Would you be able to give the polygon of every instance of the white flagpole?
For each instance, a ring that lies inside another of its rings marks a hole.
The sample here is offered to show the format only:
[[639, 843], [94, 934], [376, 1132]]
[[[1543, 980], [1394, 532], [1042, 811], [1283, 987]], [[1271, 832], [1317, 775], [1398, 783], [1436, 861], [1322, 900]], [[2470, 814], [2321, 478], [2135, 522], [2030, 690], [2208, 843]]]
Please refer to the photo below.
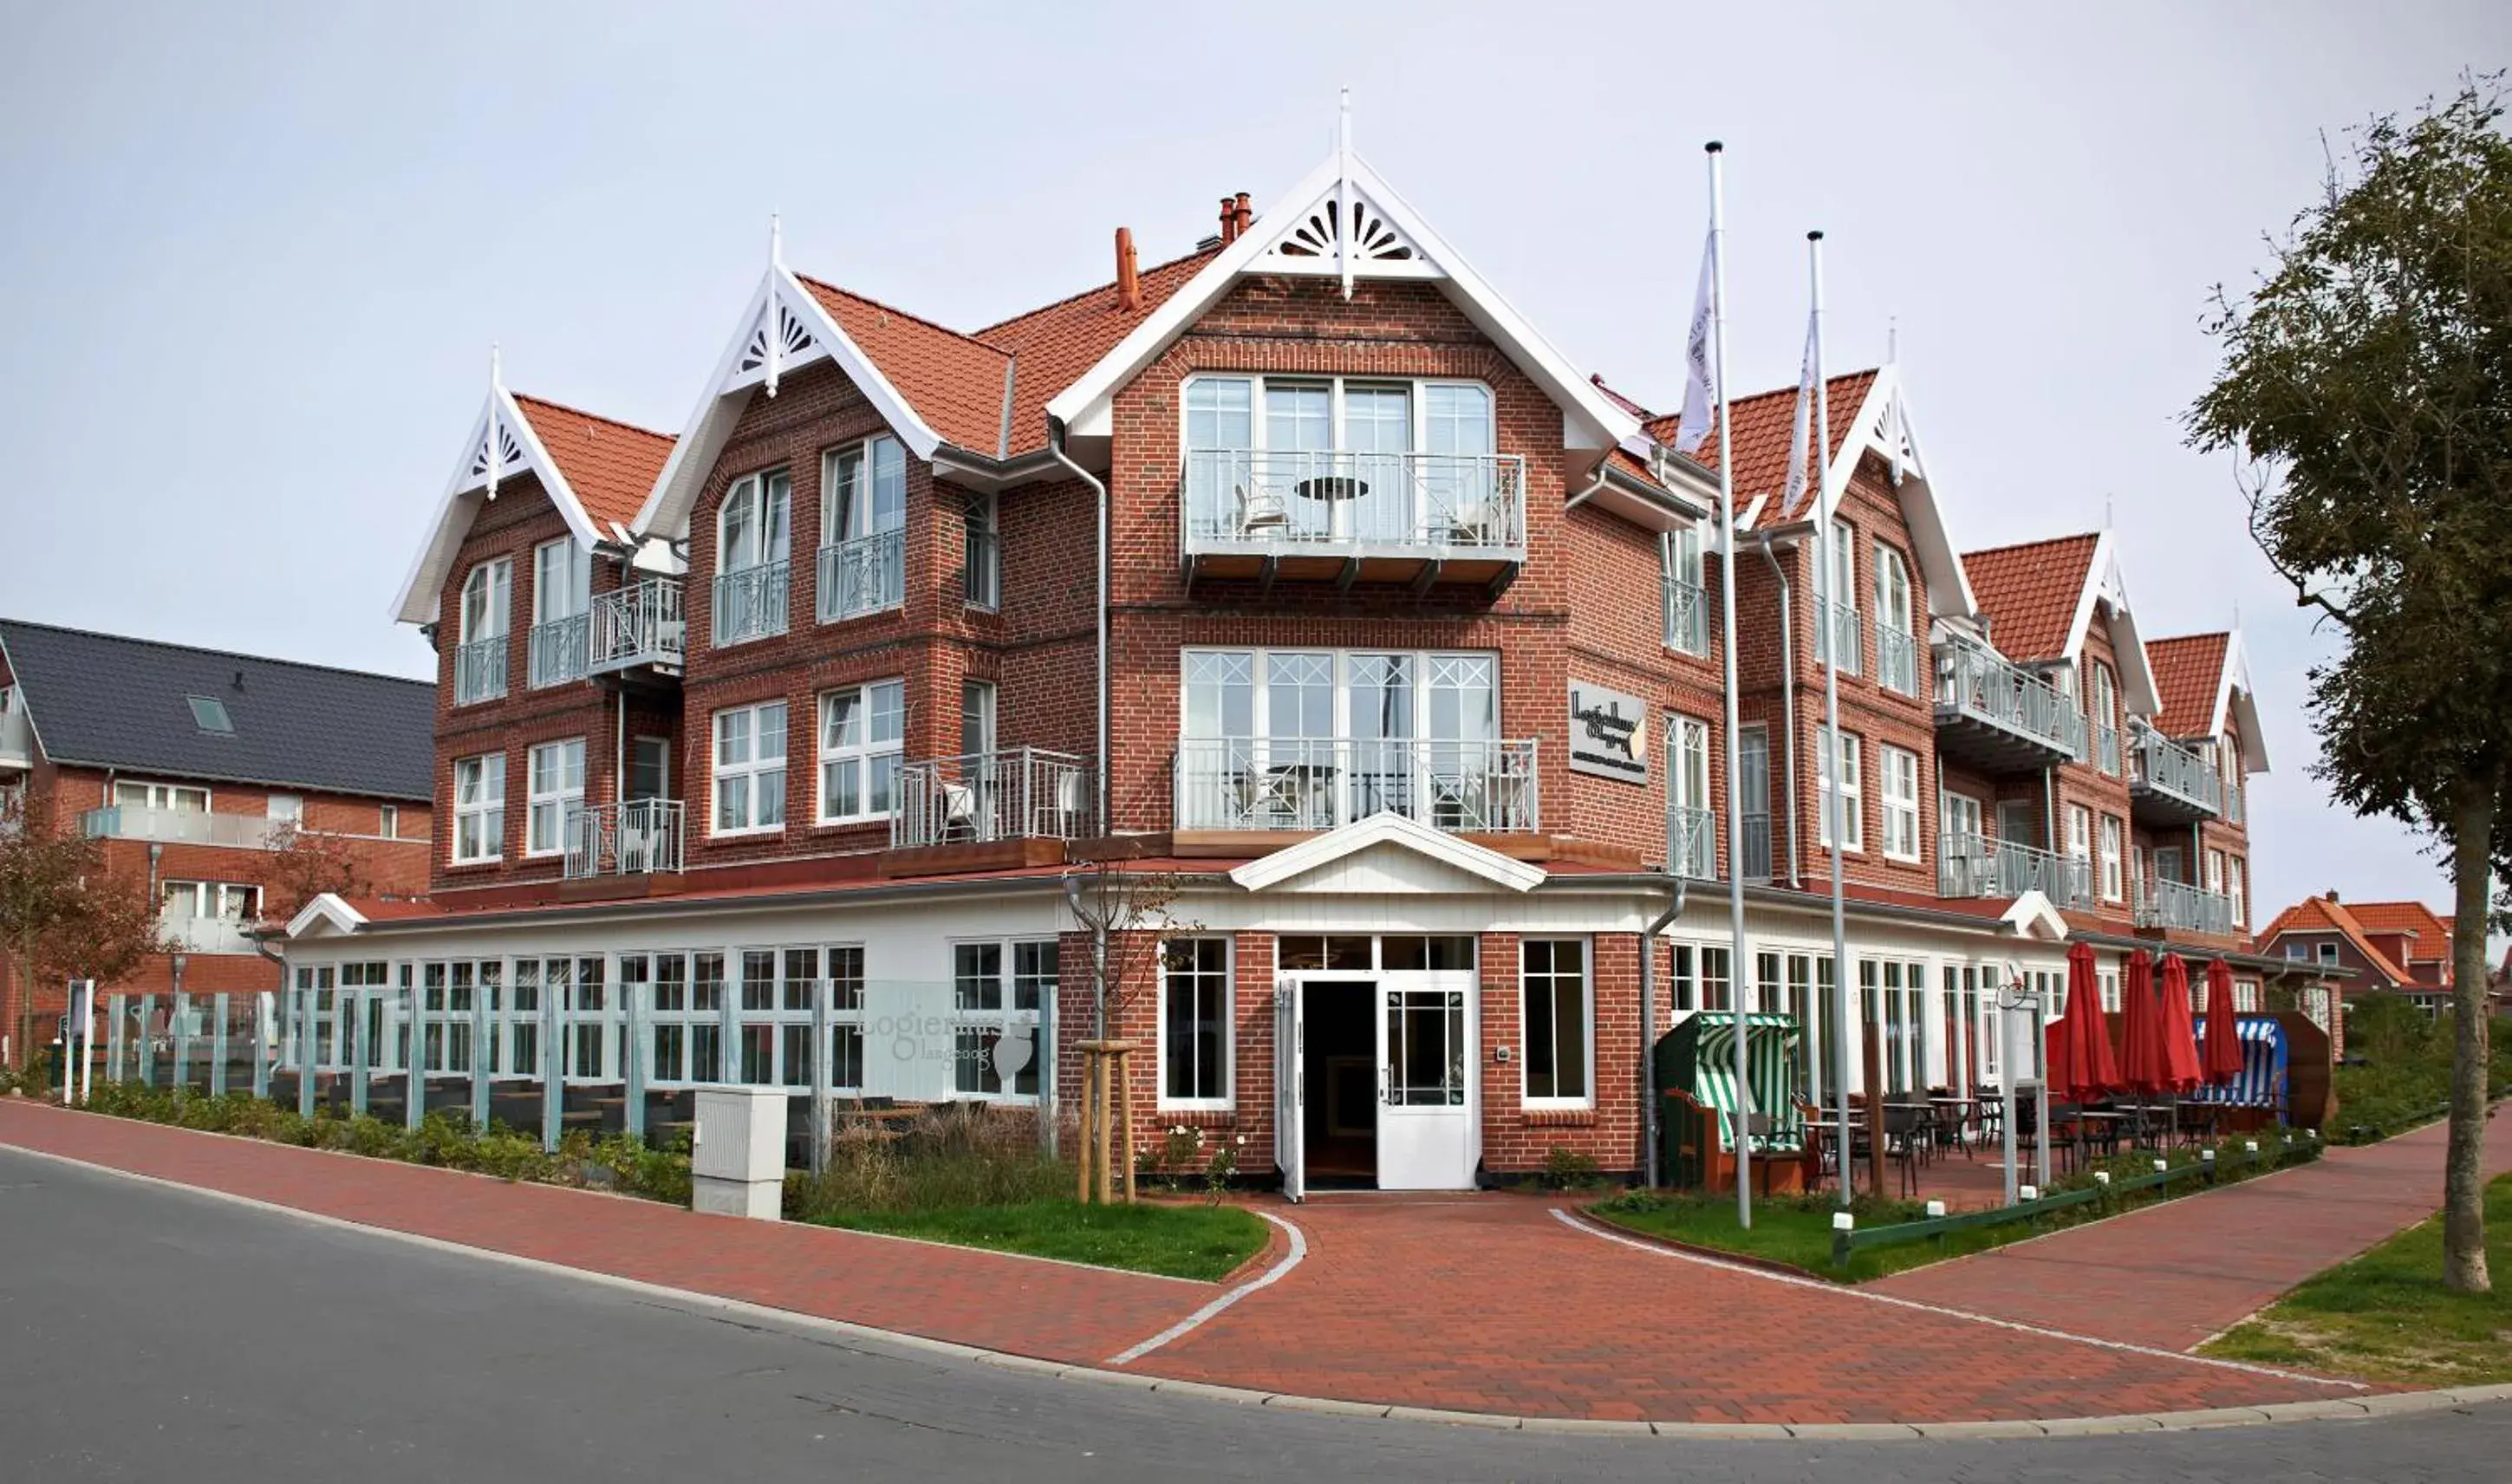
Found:
[[1710, 197], [1712, 286], [1712, 347], [1718, 454], [1725, 738], [1732, 954], [1728, 977], [1734, 1019], [1734, 1074], [1737, 1087], [1734, 1131], [1738, 1213], [1741, 1228], [1751, 1227], [1749, 1122], [1751, 1101], [1747, 1050], [1747, 1023], [1745, 995], [1752, 970], [1747, 949], [1741, 866], [1742, 826], [1741, 788], [1735, 764], [1740, 727], [1738, 693], [1734, 499], [1726, 356], [1722, 143], [1712, 140], [1707, 146]]
[[1350, 238], [1353, 230], [1350, 202], [1351, 155], [1351, 115], [1349, 88], [1345, 87], [1340, 93], [1337, 142], [1337, 219], [1335, 236], [1341, 292], [1346, 300], [1352, 299], [1354, 284]]
[[[1825, 760], [1833, 786], [1820, 805], [1825, 811], [1829, 848], [1829, 877], [1834, 982], [1836, 1105], [1840, 1123], [1837, 1203], [1845, 1209], [1852, 1199], [1851, 1134], [1848, 1093], [1852, 1030], [1849, 968], [1845, 931], [1842, 801], [1838, 717], [1838, 632], [1832, 615], [1843, 595], [1835, 593], [1834, 510], [1828, 491], [1827, 392], [1823, 362], [1822, 333], [1824, 307], [1821, 229], [1808, 233], [1814, 399], [1813, 449], [1819, 559], [1823, 564], [1819, 623], [1826, 627]], [[1857, 1034], [1863, 1046], [1864, 1027]]]
[[771, 400], [777, 395], [781, 376], [781, 344], [780, 300], [782, 260], [781, 246], [781, 215], [771, 212], [769, 284], [765, 302], [763, 325], [764, 347], [765, 351], [765, 391]]
[[498, 491], [498, 476], [502, 458], [502, 446], [499, 433], [503, 396], [500, 350], [496, 342], [491, 343], [491, 388], [483, 453], [487, 464], [486, 499], [493, 503]]

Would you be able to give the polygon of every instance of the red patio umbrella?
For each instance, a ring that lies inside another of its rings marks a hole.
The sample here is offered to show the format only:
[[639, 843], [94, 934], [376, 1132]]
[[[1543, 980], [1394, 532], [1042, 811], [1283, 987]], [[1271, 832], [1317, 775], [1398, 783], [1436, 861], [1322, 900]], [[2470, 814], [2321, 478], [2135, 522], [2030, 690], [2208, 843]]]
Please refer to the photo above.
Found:
[[2128, 962], [2125, 979], [2119, 1087], [2146, 1097], [2164, 1091], [2169, 1079], [2160, 1020], [2155, 1003], [2150, 960], [2146, 952], [2139, 948]]
[[2081, 941], [2070, 948], [2068, 985], [2062, 1013], [2047, 1030], [2048, 1094], [2054, 1101], [2079, 1101], [2103, 1094], [2120, 1082], [2100, 1006], [2093, 948]]
[[2166, 1087], [2177, 1095], [2191, 1092], [2205, 1080], [2205, 1073], [2194, 1034], [2186, 964], [2178, 955], [2166, 955], [2161, 966], [2161, 1039], [2167, 1072]]
[[2239, 1042], [2233, 999], [2232, 981], [2228, 964], [2218, 957], [2208, 965], [2209, 997], [2202, 1078], [2209, 1084], [2223, 1084], [2240, 1076], [2244, 1069], [2244, 1054]]

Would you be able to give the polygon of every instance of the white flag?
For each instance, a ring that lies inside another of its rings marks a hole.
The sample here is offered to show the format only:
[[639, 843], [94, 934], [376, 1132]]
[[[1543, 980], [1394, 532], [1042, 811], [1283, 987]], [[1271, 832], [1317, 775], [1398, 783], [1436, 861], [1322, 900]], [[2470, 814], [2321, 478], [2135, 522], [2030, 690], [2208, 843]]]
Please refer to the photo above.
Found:
[[1685, 396], [1676, 430], [1675, 448], [1687, 455], [1697, 452], [1709, 434], [1716, 393], [1711, 363], [1711, 344], [1716, 239], [1714, 228], [1706, 239], [1696, 298], [1688, 333], [1686, 352], [1687, 374]]
[[1794, 410], [1787, 476], [1781, 510], [1783, 520], [1796, 513], [1810, 482], [1809, 464], [1819, 469], [1824, 458], [1818, 443], [1810, 438], [1814, 418], [1819, 353], [1819, 321], [1811, 312]]

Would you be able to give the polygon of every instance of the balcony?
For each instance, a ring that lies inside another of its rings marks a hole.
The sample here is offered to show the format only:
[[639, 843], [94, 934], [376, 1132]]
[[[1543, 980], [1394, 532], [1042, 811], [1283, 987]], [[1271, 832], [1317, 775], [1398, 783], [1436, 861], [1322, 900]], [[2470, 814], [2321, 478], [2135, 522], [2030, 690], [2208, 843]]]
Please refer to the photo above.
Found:
[[529, 673], [530, 687], [538, 689], [587, 678], [590, 654], [590, 612], [547, 621], [533, 626], [529, 635]]
[[822, 546], [817, 553], [817, 619], [823, 624], [902, 606], [904, 583], [904, 529], [892, 529]]
[[278, 823], [258, 815], [153, 808], [137, 805], [109, 805], [84, 811], [80, 817], [81, 834], [90, 838], [132, 840], [258, 850], [271, 848]]
[[2086, 749], [2086, 719], [2063, 692], [1981, 645], [1957, 639], [1935, 645], [1936, 685], [1935, 708], [1940, 752], [1990, 772], [2029, 771], [2083, 757]]
[[1386, 810], [1437, 828], [1462, 833], [1531, 833], [1539, 830], [1537, 746], [1535, 740], [1307, 739], [1186, 739], [1179, 744], [1175, 773], [1175, 828], [1180, 831], [1325, 831]]
[[1679, 806], [1669, 807], [1668, 818], [1668, 870], [1672, 875], [1707, 880], [1716, 878], [1714, 816], [1710, 809]]
[[597, 674], [648, 673], [660, 677], [677, 677], [685, 665], [687, 629], [683, 608], [683, 586], [678, 578], [650, 577], [629, 586], [597, 596], [592, 602], [589, 643], [589, 670]]
[[1181, 553], [1188, 577], [1275, 580], [1407, 582], [1420, 592], [1444, 583], [1497, 591], [1513, 579], [1526, 558], [1526, 496], [1523, 459], [1513, 455], [1258, 451], [1196, 449], [1185, 455], [1181, 493]]
[[1970, 834], [1944, 834], [1939, 839], [1940, 895], [1948, 898], [2009, 899], [2037, 889], [2060, 909], [2090, 909], [2095, 903], [2092, 863], [2018, 842], [1991, 840]]
[[2207, 891], [2197, 886], [2165, 879], [2139, 881], [2135, 901], [2135, 916], [2138, 926], [2179, 930], [2226, 936], [2234, 932], [2233, 900], [2229, 895]]
[[1860, 616], [1857, 609], [1817, 597], [1812, 605], [1816, 615], [1814, 653], [1817, 664], [1828, 663], [1835, 645], [1839, 653], [1838, 669], [1842, 674], [1861, 674], [1862, 652]]
[[2120, 777], [2122, 763], [2119, 733], [2117, 728], [2105, 722], [2094, 724], [2092, 728], [2096, 763], [2100, 772], [2111, 777]]
[[775, 561], [719, 574], [715, 579], [713, 609], [713, 644], [720, 647], [787, 633], [789, 620], [789, 562]]
[[2149, 727], [2133, 726], [2129, 751], [2132, 815], [2140, 823], [2159, 826], [2183, 825], [2217, 817], [2222, 812], [2221, 784], [2213, 764], [2204, 756], [2175, 743]]
[[508, 657], [506, 636], [502, 633], [459, 645], [455, 652], [454, 704], [458, 706], [474, 704], [505, 697], [507, 690]]
[[2245, 824], [2245, 787], [2239, 780], [2226, 780], [2223, 787], [2224, 818], [2228, 823], [2238, 826]]
[[896, 848], [1034, 839], [1074, 840], [1089, 833], [1089, 769], [1080, 758], [1032, 747], [916, 762], [902, 766], [897, 777], [898, 804], [891, 820], [891, 844]]
[[33, 761], [33, 733], [28, 714], [13, 700], [0, 708], [0, 769], [29, 769]]
[[250, 956], [258, 952], [255, 941], [246, 934], [249, 924], [230, 918], [206, 918], [167, 913], [160, 916], [159, 932], [167, 951], [191, 955], [219, 955]]
[[1690, 654], [1705, 656], [1708, 653], [1708, 615], [1704, 585], [1669, 576], [1663, 579], [1664, 624], [1664, 642], [1667, 647]]
[[676, 873], [683, 869], [684, 802], [671, 800], [638, 800], [625, 802], [571, 809], [565, 820], [563, 874], [568, 879]]
[[1906, 696], [1917, 696], [1916, 640], [1909, 631], [1894, 628], [1879, 621], [1875, 629], [1878, 681], [1882, 686]]

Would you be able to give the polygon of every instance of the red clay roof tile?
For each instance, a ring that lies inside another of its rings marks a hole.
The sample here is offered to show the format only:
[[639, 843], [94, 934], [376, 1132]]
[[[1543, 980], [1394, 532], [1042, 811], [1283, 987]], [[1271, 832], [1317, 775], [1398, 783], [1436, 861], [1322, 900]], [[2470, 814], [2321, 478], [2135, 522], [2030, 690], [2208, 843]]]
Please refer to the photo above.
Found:
[[2229, 634], [2220, 632], [2150, 641], [2144, 645], [2162, 710], [2155, 722], [2157, 729], [2172, 737], [2204, 736], [2210, 730], [2229, 644]]
[[1004, 349], [840, 288], [798, 274], [798, 279], [931, 428], [953, 446], [990, 455], [1001, 447], [1004, 374], [1010, 358]]
[[[1740, 515], [1764, 495], [1771, 500], [1759, 522], [1765, 526], [1801, 518], [1812, 508], [1812, 493], [1793, 511], [1779, 510], [1777, 502], [1786, 488], [1787, 461], [1793, 429], [1796, 388], [1791, 386], [1734, 399], [1731, 403], [1734, 505]], [[1825, 379], [1828, 450], [1835, 456], [1845, 445], [1877, 372], [1870, 368]], [[1649, 419], [1643, 426], [1651, 438], [1672, 445], [1680, 416], [1671, 414]], [[1718, 468], [1720, 442], [1714, 421], [1708, 437], [1691, 457], [1713, 472]]]
[[673, 448], [674, 438], [539, 398], [513, 393], [514, 401], [597, 527], [607, 535], [609, 524], [630, 525], [642, 508]]
[[2023, 664], [2061, 659], [2087, 582], [2092, 580], [2092, 564], [2099, 536], [2087, 533], [1965, 554], [1961, 559], [1982, 614], [1988, 620], [1990, 643], [2008, 658]]
[[2289, 932], [2335, 931], [2341, 934], [2376, 972], [2398, 985], [2410, 982], [2413, 976], [2370, 942], [2363, 927], [2345, 905], [2315, 895], [2282, 912], [2254, 941], [2262, 954], [2277, 936]]

